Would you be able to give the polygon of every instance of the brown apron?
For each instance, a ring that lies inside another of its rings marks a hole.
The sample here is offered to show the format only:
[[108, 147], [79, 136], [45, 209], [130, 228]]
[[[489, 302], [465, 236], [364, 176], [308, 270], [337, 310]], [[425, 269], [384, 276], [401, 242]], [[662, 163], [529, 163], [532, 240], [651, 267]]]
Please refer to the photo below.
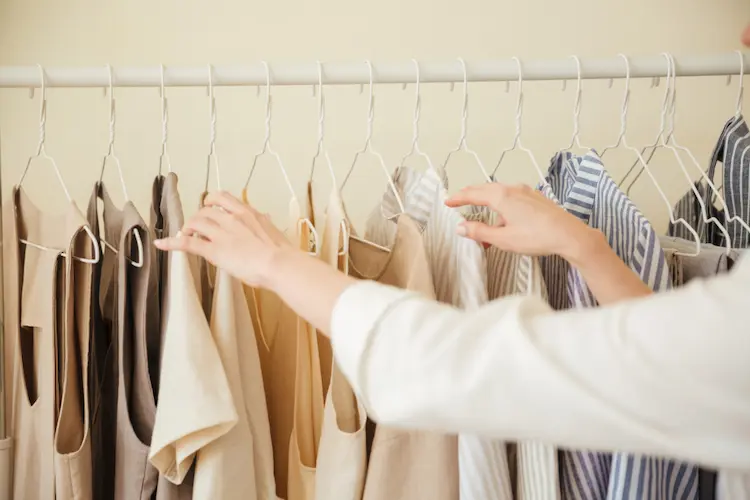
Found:
[[[110, 314], [109, 322], [104, 320], [100, 300], [100, 286], [103, 270], [107, 266], [107, 282], [116, 268], [116, 258], [111, 252], [104, 254], [98, 263], [92, 265], [92, 284], [89, 295], [91, 323], [90, 330], [89, 396], [92, 410], [91, 425], [93, 494], [95, 499], [114, 498], [115, 442], [117, 394], [117, 380], [115, 360], [116, 350], [113, 344], [113, 327]], [[99, 189], [97, 184], [94, 189], [89, 201], [87, 212], [88, 223], [97, 239], [101, 238], [98, 211]]]
[[[176, 486], [158, 477], [158, 472], [148, 461], [149, 446], [155, 418], [155, 399], [150, 373], [149, 358], [159, 351], [159, 327], [156, 267], [151, 265], [154, 253], [148, 228], [131, 202], [127, 202], [121, 211], [116, 208], [102, 185], [100, 195], [104, 205], [103, 216], [106, 241], [118, 249], [118, 253], [106, 252], [101, 286], [104, 316], [110, 318], [116, 332], [117, 402], [115, 441], [114, 500], [150, 500], [156, 491], [156, 500], [180, 498]], [[128, 259], [135, 260], [139, 258], [132, 234], [135, 228], [139, 231], [143, 244], [143, 266], [136, 269]], [[116, 259], [116, 266], [108, 265], [110, 257]]]
[[[81, 352], [87, 350], [87, 333], [78, 338], [76, 329], [86, 318], [85, 312], [74, 306], [75, 278], [83, 279], [82, 286], [86, 286], [86, 275], [91, 271], [74, 267], [72, 257], [62, 258], [58, 252], [23, 245], [18, 247], [18, 265], [15, 269], [20, 285], [20, 320], [6, 331], [15, 334], [13, 394], [11, 424], [15, 440], [13, 499], [45, 500], [57, 498], [91, 498], [91, 459], [87, 420], [88, 400], [84, 388], [87, 381], [85, 359]], [[90, 256], [93, 250], [87, 236], [81, 236], [85, 220], [73, 203], [64, 215], [53, 216], [40, 212], [17, 187], [12, 194], [15, 211], [13, 224], [17, 225], [17, 236], [47, 247], [60, 249], [70, 255]], [[8, 307], [18, 314], [19, 298], [17, 289], [14, 297], [8, 297]], [[84, 366], [78, 365], [80, 355]]]
[[[203, 500], [222, 499], [220, 488], [241, 485], [225, 474], [229, 471], [222, 461], [222, 448], [211, 445], [236, 426], [238, 419], [224, 366], [202, 307], [197, 278], [199, 269], [191, 267], [191, 260], [184, 252], [171, 252], [166, 255], [168, 268], [167, 281], [162, 283], [162, 309], [163, 335], [158, 404], [152, 436], [149, 459], [170, 482], [184, 485], [180, 487], [181, 495], [191, 480], [191, 471], [194, 470], [192, 498]], [[162, 230], [169, 236], [175, 236], [182, 226], [182, 207], [177, 187], [177, 177], [172, 173], [164, 178], [160, 194], [159, 206], [163, 220]], [[237, 492], [249, 495], [240, 488]], [[246, 462], [245, 471], [251, 462]], [[161, 482], [158, 491], [163, 491]]]

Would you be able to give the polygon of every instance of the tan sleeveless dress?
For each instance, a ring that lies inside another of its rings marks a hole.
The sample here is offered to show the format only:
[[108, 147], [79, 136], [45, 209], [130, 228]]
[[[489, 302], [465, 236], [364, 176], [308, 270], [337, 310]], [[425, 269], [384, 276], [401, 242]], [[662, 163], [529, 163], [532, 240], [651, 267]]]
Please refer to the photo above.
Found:
[[[20, 287], [12, 296], [7, 296], [6, 311], [14, 311], [5, 317], [15, 323], [7, 323], [6, 335], [12, 335], [14, 367], [12, 380], [11, 427], [15, 441], [13, 498], [35, 500], [74, 498], [91, 498], [91, 462], [87, 414], [88, 398], [84, 389], [86, 381], [85, 369], [78, 365], [83, 345], [88, 340], [85, 332], [80, 338], [76, 329], [85, 319], [85, 312], [74, 306], [74, 293], [77, 277], [85, 287], [87, 270], [79, 270], [71, 258], [63, 258], [56, 251], [43, 250], [21, 244], [16, 240], [18, 260], [9, 270], [16, 273]], [[70, 255], [87, 256], [93, 251], [87, 237], [81, 235], [86, 220], [73, 203], [63, 215], [51, 215], [40, 212], [19, 189], [13, 189], [12, 198], [17, 236], [47, 247], [60, 249]]]
[[[245, 292], [253, 321], [260, 357], [273, 444], [273, 454], [277, 497], [288, 500], [310, 500], [314, 498], [317, 455], [323, 416], [323, 391], [316, 331], [288, 307], [273, 293], [263, 290], [246, 287]], [[303, 251], [308, 251], [309, 231], [303, 224], [300, 230], [301, 209], [295, 199], [290, 205], [289, 224], [287, 231], [291, 234], [292, 241]], [[246, 191], [242, 197], [247, 204]]]

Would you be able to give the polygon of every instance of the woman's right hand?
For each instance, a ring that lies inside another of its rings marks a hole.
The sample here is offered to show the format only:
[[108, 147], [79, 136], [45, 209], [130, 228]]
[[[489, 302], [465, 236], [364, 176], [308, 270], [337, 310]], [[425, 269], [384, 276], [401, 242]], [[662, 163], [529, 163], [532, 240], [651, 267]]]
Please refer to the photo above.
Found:
[[461, 224], [458, 229], [459, 234], [484, 244], [495, 246], [507, 251], [536, 256], [556, 254], [575, 264], [591, 252], [590, 245], [599, 245], [603, 240], [602, 234], [590, 227], [536, 190], [526, 185], [513, 186], [500, 183], [487, 183], [481, 185], [464, 188], [446, 201], [447, 206], [456, 207], [471, 205], [487, 207], [497, 213], [497, 226], [491, 226], [481, 222], [467, 221]]

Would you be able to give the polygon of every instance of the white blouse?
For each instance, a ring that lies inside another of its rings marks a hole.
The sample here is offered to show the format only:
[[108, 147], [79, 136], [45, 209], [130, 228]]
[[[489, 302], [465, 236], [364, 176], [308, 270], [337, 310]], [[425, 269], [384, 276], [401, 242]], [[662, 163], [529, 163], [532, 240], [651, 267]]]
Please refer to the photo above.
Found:
[[331, 328], [335, 354], [340, 367], [376, 422], [389, 425], [449, 432], [471, 432], [502, 439], [542, 441], [563, 447], [609, 451], [615, 450], [675, 458], [718, 468], [750, 471], [750, 324], [745, 314], [750, 306], [750, 258], [743, 258], [730, 274], [645, 298], [594, 309], [554, 312], [542, 298], [528, 296], [499, 299], [475, 311], [465, 312], [398, 289], [371, 282], [357, 282], [342, 293], [334, 309]]

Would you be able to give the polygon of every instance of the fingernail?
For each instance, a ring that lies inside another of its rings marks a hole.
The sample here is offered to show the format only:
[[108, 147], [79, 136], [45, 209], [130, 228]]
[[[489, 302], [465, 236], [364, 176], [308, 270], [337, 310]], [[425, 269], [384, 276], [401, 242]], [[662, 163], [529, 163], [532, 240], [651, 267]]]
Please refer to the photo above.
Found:
[[160, 247], [164, 245], [164, 239], [157, 239], [153, 241], [153, 242], [156, 247]]
[[467, 236], [468, 232], [466, 226], [462, 223], [457, 226], [456, 230], [456, 234], [463, 237]]

